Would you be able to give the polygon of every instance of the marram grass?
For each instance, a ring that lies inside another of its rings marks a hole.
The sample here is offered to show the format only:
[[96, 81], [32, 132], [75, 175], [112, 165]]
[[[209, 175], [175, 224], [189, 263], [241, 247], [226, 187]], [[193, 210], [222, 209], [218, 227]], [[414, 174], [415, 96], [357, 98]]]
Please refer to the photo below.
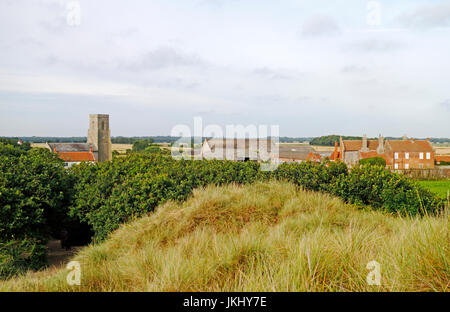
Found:
[[[449, 291], [449, 222], [448, 215], [407, 218], [357, 208], [329, 195], [304, 191], [289, 183], [269, 182], [243, 186], [230, 185], [196, 190], [191, 198], [182, 204], [171, 202], [159, 207], [154, 213], [122, 226], [103, 243], [83, 248], [73, 259], [81, 263], [81, 286], [69, 286], [66, 281], [68, 271], [64, 269], [33, 273], [0, 283], [0, 291]], [[373, 259], [380, 264], [381, 286], [367, 284], [366, 277], [369, 272], [366, 266]]]

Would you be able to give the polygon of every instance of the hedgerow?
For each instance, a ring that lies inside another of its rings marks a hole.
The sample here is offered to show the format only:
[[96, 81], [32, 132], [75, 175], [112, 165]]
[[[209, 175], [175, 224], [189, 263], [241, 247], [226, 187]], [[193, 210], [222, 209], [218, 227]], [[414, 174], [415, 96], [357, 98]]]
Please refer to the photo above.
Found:
[[38, 270], [46, 266], [46, 247], [39, 240], [31, 238], [24, 238], [20, 240], [12, 240], [4, 242], [0, 242], [0, 279], [6, 279], [29, 270]]
[[211, 184], [218, 185], [230, 183], [243, 184], [272, 179], [289, 181], [308, 190], [324, 192], [339, 196], [348, 202], [363, 206], [369, 206], [389, 212], [413, 215], [434, 212], [439, 205], [439, 198], [399, 174], [393, 173], [381, 167], [368, 165], [356, 167], [349, 171], [346, 165], [340, 162], [316, 163], [310, 162], [282, 164], [273, 172], [262, 172], [258, 163], [252, 162], [240, 162], [213, 160], [175, 160], [168, 156], [146, 153], [132, 153], [126, 158], [117, 158], [110, 162], [95, 165], [89, 164], [82, 164], [73, 168], [71, 172], [77, 180], [74, 190], [74, 200], [70, 210], [71, 215], [79, 218], [93, 227], [96, 240], [102, 240], [121, 224], [153, 211], [157, 206], [169, 200], [183, 201], [191, 194], [193, 189]]

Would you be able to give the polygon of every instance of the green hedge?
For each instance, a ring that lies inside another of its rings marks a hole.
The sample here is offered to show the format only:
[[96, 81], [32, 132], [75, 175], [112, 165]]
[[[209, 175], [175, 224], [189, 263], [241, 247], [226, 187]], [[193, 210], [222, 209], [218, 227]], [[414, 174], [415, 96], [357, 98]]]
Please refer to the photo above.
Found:
[[70, 213], [93, 226], [96, 240], [102, 240], [122, 223], [152, 211], [160, 204], [168, 200], [184, 200], [191, 194], [193, 189], [210, 184], [218, 185], [228, 183], [242, 184], [271, 179], [287, 180], [308, 190], [326, 192], [340, 197], [348, 202], [360, 205], [369, 205], [376, 209], [382, 209], [389, 212], [413, 215], [435, 212], [440, 203], [436, 196], [404, 177], [380, 167], [368, 165], [356, 167], [350, 171], [344, 163], [320, 163], [310, 162], [282, 164], [274, 172], [262, 172], [257, 163], [210, 160], [195, 161], [177, 160], [158, 154], [132, 154], [125, 158], [117, 158], [110, 162], [95, 165], [85, 164], [74, 167], [71, 171], [77, 181], [75, 186], [74, 199]]
[[29, 270], [38, 270], [46, 266], [46, 255], [47, 249], [41, 242], [35, 239], [25, 238], [21, 240], [15, 240], [4, 242], [0, 242], [0, 279], [6, 279], [25, 272]]
[[380, 157], [369, 157], [371, 158], [367, 158], [359, 160], [359, 164], [364, 165], [370, 165], [377, 166], [386, 167], [386, 161], [384, 158]]
[[30, 237], [45, 241], [60, 224], [67, 214], [73, 186], [72, 177], [66, 173], [63, 163], [55, 154], [43, 149], [33, 149], [26, 153], [20, 152], [16, 154], [10, 151], [0, 155], [0, 238], [2, 242]]

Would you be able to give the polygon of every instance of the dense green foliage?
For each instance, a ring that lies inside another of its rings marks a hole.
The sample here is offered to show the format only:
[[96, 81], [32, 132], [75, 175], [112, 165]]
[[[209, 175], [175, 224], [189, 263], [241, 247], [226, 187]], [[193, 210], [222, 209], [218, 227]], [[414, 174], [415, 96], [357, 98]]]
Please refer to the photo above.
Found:
[[18, 273], [27, 268], [34, 269], [45, 265], [45, 245], [48, 238], [57, 234], [68, 218], [68, 208], [70, 203], [73, 186], [72, 176], [67, 174], [62, 161], [54, 154], [45, 149], [33, 149], [27, 152], [19, 147], [0, 144], [0, 277], [6, 277], [14, 273]]
[[21, 239], [23, 240], [0, 241], [0, 279], [6, 279], [29, 270], [37, 270], [44, 267], [46, 263], [46, 249], [40, 240], [32, 239]]
[[45, 149], [33, 149], [28, 152], [10, 153], [7, 146], [1, 149], [8, 152], [0, 155], [0, 240], [20, 239], [27, 236], [43, 240], [51, 234], [51, 229], [57, 227], [61, 220], [66, 214], [65, 210], [70, 202], [70, 196], [72, 188], [72, 177], [66, 173], [61, 160], [54, 154]]
[[369, 157], [371, 158], [360, 159], [359, 162], [362, 165], [367, 165], [380, 166], [384, 168], [386, 165], [386, 161], [384, 158], [380, 157]]
[[364, 166], [355, 167], [346, 175], [341, 175], [331, 186], [331, 193], [344, 199], [345, 201], [359, 205], [368, 205], [375, 209], [382, 209], [388, 212], [395, 213], [399, 213], [403, 215], [413, 215], [434, 213], [440, 205], [441, 201], [437, 196], [413, 181], [400, 174], [393, 173], [379, 166], [364, 165]]
[[31, 149], [31, 146], [30, 142], [24, 142], [19, 140], [18, 138], [8, 138], [0, 137], [0, 146], [7, 146], [9, 145], [18, 149], [26, 151]]
[[195, 188], [211, 184], [219, 185], [229, 183], [243, 184], [272, 179], [287, 180], [308, 190], [326, 192], [339, 196], [351, 203], [362, 205], [369, 205], [376, 209], [383, 209], [389, 212], [416, 215], [435, 211], [440, 202], [436, 196], [402, 176], [379, 167], [368, 165], [354, 168], [349, 172], [344, 163], [328, 163], [324, 164], [308, 162], [287, 164], [282, 164], [274, 172], [262, 172], [258, 164], [253, 162], [239, 162], [212, 160], [193, 161], [185, 160], [176, 160], [160, 154], [134, 153], [125, 158], [117, 158], [110, 162], [97, 165], [85, 164], [74, 167], [71, 171], [76, 178], [73, 203], [70, 213], [93, 226], [96, 240], [102, 240], [121, 224], [152, 211], [160, 204], [168, 200], [185, 200]]
[[148, 138], [144, 140], [137, 140], [133, 143], [132, 150], [134, 152], [138, 152], [143, 151], [147, 148], [153, 146], [153, 144], [154, 140], [152, 138]]

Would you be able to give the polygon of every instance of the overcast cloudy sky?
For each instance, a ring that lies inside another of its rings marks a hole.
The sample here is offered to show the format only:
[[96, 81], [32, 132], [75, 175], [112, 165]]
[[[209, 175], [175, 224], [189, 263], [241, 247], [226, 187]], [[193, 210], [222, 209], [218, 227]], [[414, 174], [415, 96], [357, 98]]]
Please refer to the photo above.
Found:
[[204, 124], [279, 124], [281, 136], [315, 136], [331, 134], [401, 136], [405, 133], [417, 137], [450, 137], [450, 1], [426, 0], [365, 1], [361, 0], [178, 0], [120, 0], [0, 0], [0, 136], [86, 136], [89, 113], [110, 113], [112, 136], [153, 135], [168, 135], [176, 124], [193, 124], [193, 116], [202, 116]]

